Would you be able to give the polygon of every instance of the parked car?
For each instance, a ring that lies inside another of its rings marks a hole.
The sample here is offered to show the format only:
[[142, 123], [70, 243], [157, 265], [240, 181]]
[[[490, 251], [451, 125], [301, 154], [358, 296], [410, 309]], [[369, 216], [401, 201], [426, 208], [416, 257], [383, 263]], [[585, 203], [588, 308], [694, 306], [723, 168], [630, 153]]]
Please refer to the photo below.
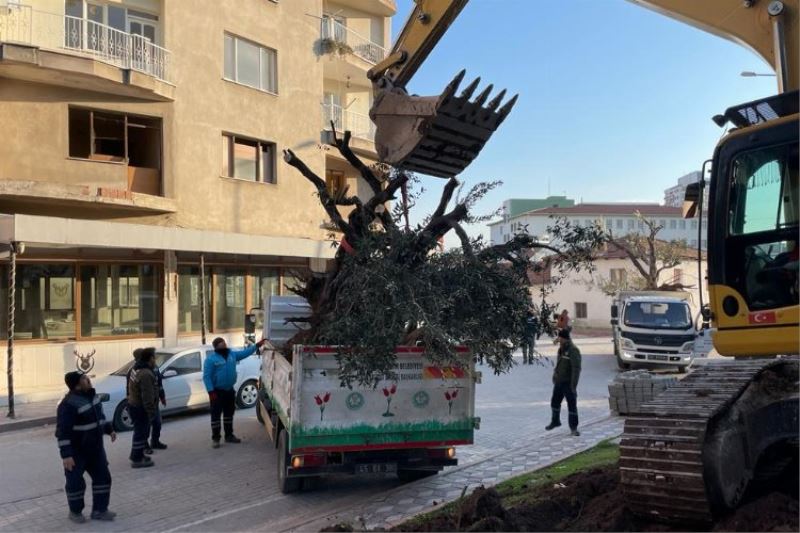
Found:
[[[214, 349], [210, 346], [198, 345], [158, 349], [156, 353], [156, 364], [162, 372], [167, 405], [162, 408], [162, 414], [167, 415], [198, 409], [207, 409], [209, 405], [208, 395], [203, 382], [203, 366], [207, 352]], [[94, 381], [95, 390], [102, 395], [107, 416], [113, 415], [114, 428], [118, 431], [132, 431], [133, 425], [127, 406], [126, 393], [126, 377], [133, 364], [133, 359], [115, 372]], [[238, 362], [238, 378], [235, 388], [237, 395], [236, 399], [238, 408], [251, 408], [256, 404], [258, 391], [257, 386], [261, 359], [255, 355]]]

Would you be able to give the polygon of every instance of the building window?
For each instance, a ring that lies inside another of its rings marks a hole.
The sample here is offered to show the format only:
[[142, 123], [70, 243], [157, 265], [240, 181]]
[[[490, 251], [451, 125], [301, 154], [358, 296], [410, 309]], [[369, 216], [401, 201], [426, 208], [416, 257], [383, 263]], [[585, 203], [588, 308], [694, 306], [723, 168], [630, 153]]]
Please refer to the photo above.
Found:
[[226, 177], [269, 183], [276, 183], [276, 147], [274, 143], [258, 141], [229, 134], [222, 134], [222, 175]]
[[679, 229], [683, 229], [682, 230], [686, 229], [686, 220], [684, 219], [682, 219], [678, 221], [679, 225]]
[[250, 285], [250, 306], [264, 308], [264, 302], [267, 296], [275, 296], [280, 294], [280, 279], [279, 270], [275, 268], [263, 268], [253, 272], [252, 282]]
[[693, 229], [698, 229], [698, 224], [697, 220], [692, 220], [690, 224], [690, 228]]
[[575, 315], [576, 319], [587, 319], [587, 304], [582, 302], [575, 302]]
[[274, 94], [278, 94], [277, 73], [277, 52], [273, 50], [229, 34], [224, 35], [224, 76], [226, 80], [232, 81]]
[[671, 219], [670, 222], [670, 229], [674, 229], [673, 230], [677, 228], [677, 220], [673, 219]]
[[[199, 266], [191, 266], [185, 265], [178, 267], [178, 333], [185, 333], [201, 331], [202, 327], [201, 304], [201, 278]], [[207, 268], [205, 277], [206, 285], [205, 289], [206, 311], [206, 328], [211, 323], [211, 308], [210, 304], [212, 296], [211, 276]]]
[[[16, 289], [15, 339], [74, 339], [76, 335], [76, 317], [74, 279], [75, 270], [72, 265], [23, 264], [17, 266]], [[6, 307], [8, 289], [7, 270], [3, 269], [2, 289], [3, 307]], [[3, 309], [2, 319], [7, 321], [7, 309]], [[4, 321], [2, 329], [4, 338], [7, 332]]]
[[665, 219], [661, 219], [660, 221], [659, 219], [659, 225], [661, 228], [665, 228], [666, 226], [666, 221]]
[[80, 321], [81, 337], [107, 337], [131, 335], [158, 335], [160, 327], [160, 283], [159, 266], [147, 264], [143, 265], [80, 265]]
[[633, 219], [628, 219], [627, 222], [627, 228], [630, 230], [634, 229], [635, 224], [635, 220]]
[[640, 220], [637, 221], [639, 231], [644, 229], [644, 221], [640, 219]]
[[675, 284], [682, 284], [683, 280], [683, 273], [682, 269], [676, 268], [673, 271], [673, 278], [672, 283]]
[[245, 269], [220, 267], [214, 269], [214, 300], [213, 304], [214, 316], [213, 325], [214, 331], [226, 331], [244, 328], [245, 302], [245, 280], [246, 274]]
[[333, 170], [326, 170], [326, 185], [328, 192], [332, 197], [336, 197], [340, 194], [344, 194], [347, 183], [344, 173], [345, 172]]
[[691, 242], [691, 246], [692, 248], [696, 248], [697, 246], [697, 241], [696, 239], [693, 239], [689, 242]]
[[617, 219], [616, 222], [616, 228], [619, 229], [623, 229], [623, 219]]
[[613, 267], [610, 271], [610, 282], [615, 283], [624, 284], [627, 279], [627, 270], [623, 268], [619, 268], [615, 269]]

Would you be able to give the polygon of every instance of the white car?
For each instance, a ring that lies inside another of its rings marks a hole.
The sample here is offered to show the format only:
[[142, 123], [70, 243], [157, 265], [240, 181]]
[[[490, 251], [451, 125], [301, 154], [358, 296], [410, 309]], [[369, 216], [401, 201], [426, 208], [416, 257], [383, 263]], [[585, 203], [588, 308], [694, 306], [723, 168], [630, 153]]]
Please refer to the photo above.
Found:
[[[162, 415], [167, 415], [189, 410], [209, 408], [208, 395], [203, 382], [203, 367], [207, 352], [214, 350], [212, 346], [198, 346], [163, 348], [156, 351], [156, 364], [162, 373], [167, 407], [161, 406]], [[113, 423], [116, 431], [128, 431], [133, 429], [133, 423], [127, 408], [126, 391], [126, 375], [133, 364], [133, 360], [111, 374], [97, 379], [93, 383], [97, 393], [102, 395], [106, 417], [113, 417]], [[237, 363], [236, 403], [238, 408], [249, 408], [255, 405], [257, 398], [257, 384], [260, 368], [260, 358], [255, 354]]]

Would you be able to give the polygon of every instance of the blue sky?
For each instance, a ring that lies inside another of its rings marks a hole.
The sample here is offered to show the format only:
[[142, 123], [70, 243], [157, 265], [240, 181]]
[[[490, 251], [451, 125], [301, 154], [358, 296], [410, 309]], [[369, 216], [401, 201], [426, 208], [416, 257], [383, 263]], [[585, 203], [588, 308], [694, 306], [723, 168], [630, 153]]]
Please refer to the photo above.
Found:
[[[546, 197], [550, 181], [550, 194], [566, 194], [578, 201], [663, 201], [663, 190], [676, 182], [679, 177], [698, 168], [711, 154], [722, 132], [710, 119], [728, 106], [776, 93], [775, 77], [743, 78], [740, 71], [772, 72], [768, 65], [753, 53], [728, 41], [621, 0], [471, 0], [406, 88], [413, 94], [437, 95], [461, 68], [468, 70], [464, 85], [478, 75], [486, 82], [520, 95], [517, 105], [477, 158], [459, 177], [467, 186], [478, 181], [500, 179], [505, 184], [487, 196], [477, 211], [492, 212], [508, 197]], [[444, 180], [424, 176], [422, 184], [429, 192], [417, 205], [413, 218], [419, 220], [434, 209]], [[413, 8], [413, 0], [397, 0], [398, 12], [392, 22], [395, 36]], [[469, 232], [487, 235], [485, 227], [472, 227]], [[448, 234], [447, 245], [455, 245], [458, 241]]]

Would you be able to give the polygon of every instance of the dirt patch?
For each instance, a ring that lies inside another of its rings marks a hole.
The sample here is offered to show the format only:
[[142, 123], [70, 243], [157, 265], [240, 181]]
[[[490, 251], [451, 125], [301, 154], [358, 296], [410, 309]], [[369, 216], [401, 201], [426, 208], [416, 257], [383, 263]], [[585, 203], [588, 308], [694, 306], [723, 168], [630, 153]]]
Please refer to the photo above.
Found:
[[[546, 484], [531, 490], [521, 503], [505, 508], [501, 495], [494, 489], [479, 488], [454, 507], [452, 512], [435, 514], [428, 520], [416, 520], [399, 526], [395, 531], [671, 531], [703, 530], [693, 526], [675, 526], [641, 519], [627, 511], [623, 494], [619, 487], [617, 466], [610, 466], [576, 473], [555, 484]], [[773, 492], [749, 503], [715, 523], [710, 531], [797, 531], [800, 527], [798, 502], [796, 498], [782, 493]]]

